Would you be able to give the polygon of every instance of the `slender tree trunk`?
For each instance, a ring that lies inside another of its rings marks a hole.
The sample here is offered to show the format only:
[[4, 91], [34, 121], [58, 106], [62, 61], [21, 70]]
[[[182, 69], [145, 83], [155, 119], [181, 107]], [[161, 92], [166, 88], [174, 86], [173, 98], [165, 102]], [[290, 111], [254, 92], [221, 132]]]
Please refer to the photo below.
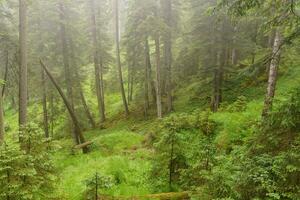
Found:
[[91, 113], [86, 101], [82, 87], [80, 77], [78, 73], [78, 67], [76, 64], [76, 57], [74, 51], [75, 47], [71, 36], [70, 35], [69, 40], [70, 49], [72, 65], [74, 69], [74, 73], [76, 81], [77, 87], [79, 94], [81, 102], [85, 112], [87, 118], [92, 128], [95, 128], [96, 126], [96, 124]]
[[1, 146], [4, 140], [5, 129], [4, 122], [3, 107], [3, 97], [4, 96], [0, 95], [0, 144]]
[[154, 104], [156, 104], [156, 88], [155, 83], [152, 78], [152, 68], [150, 54], [150, 50], [149, 46], [148, 39], [146, 39], [146, 48], [145, 46], [146, 50], [146, 57], [148, 69], [149, 77], [148, 82], [149, 80], [148, 87], [149, 85], [149, 89], [147, 89], [151, 92], [153, 103]]
[[231, 59], [231, 63], [232, 65], [236, 65], [237, 63], [237, 55], [236, 42], [237, 38], [236, 40], [237, 26], [234, 26], [234, 30], [233, 35], [234, 33], [233, 38], [233, 44]]
[[[49, 138], [49, 130], [48, 115], [47, 98], [47, 86], [46, 82], [45, 73], [43, 69], [41, 67], [41, 87], [42, 99], [43, 115], [43, 119], [44, 133], [46, 138]], [[41, 20], [39, 17], [38, 22], [38, 24], [40, 32], [40, 38], [39, 36], [40, 41], [39, 48], [39, 53], [42, 55], [44, 47], [42, 41], [43, 43], [42, 33]], [[41, 9], [39, 6], [39, 15], [41, 15]]]
[[54, 112], [55, 114], [54, 109], [54, 95], [52, 90], [51, 89], [50, 96], [50, 100], [49, 104], [51, 112], [50, 118], [51, 130], [50, 128], [51, 138], [53, 138], [54, 134]]
[[221, 93], [220, 95], [221, 89], [221, 57], [221, 53], [219, 50], [216, 56], [216, 65], [214, 70], [213, 87], [213, 94], [212, 101], [211, 105], [212, 109], [213, 112], [217, 112], [221, 101]]
[[[72, 74], [70, 69], [69, 56], [69, 51], [67, 42], [66, 31], [65, 22], [66, 24], [66, 15], [65, 8], [62, 1], [59, 2], [60, 18], [60, 37], [62, 45], [62, 49], [64, 68], [65, 80], [67, 88], [67, 96], [69, 100], [70, 104], [70, 108], [74, 111], [73, 91], [73, 87]], [[77, 143], [79, 144], [79, 138], [76, 137], [76, 133], [75, 135], [76, 130], [72, 130], [74, 129], [74, 124], [72, 124], [72, 120], [69, 120], [74, 139], [76, 142]]]
[[27, 0], [19, 0], [19, 14], [20, 24], [19, 35], [20, 55], [20, 59], [19, 80], [19, 126], [21, 127], [26, 126], [27, 120], [27, 100], [28, 102], [27, 95], [28, 92], [27, 87], [27, 35]]
[[146, 119], [148, 115], [149, 105], [150, 107], [149, 98], [149, 66], [149, 62], [148, 58], [149, 50], [148, 42], [148, 38], [146, 36], [145, 41], [145, 65], [144, 78], [145, 76], [144, 85], [144, 114]]
[[[51, 81], [59, 93], [69, 113], [73, 123], [75, 127], [75, 135], [77, 139], [78, 137], [78, 143], [75, 144], [78, 144], [76, 145], [85, 143], [86, 141], [83, 135], [79, 121], [72, 107], [67, 98], [64, 94], [62, 90], [59, 86], [56, 81], [47, 68], [44, 63], [40, 60], [41, 67], [43, 68]], [[83, 153], [87, 153], [88, 151], [88, 147], [86, 146], [84, 147], [83, 148]]]
[[167, 103], [167, 112], [171, 112], [173, 110], [172, 95], [172, 70], [171, 72], [172, 64], [172, 34], [171, 30], [172, 24], [172, 0], [163, 0], [162, 2], [164, 13], [164, 18], [165, 22], [168, 26], [169, 30], [167, 32], [165, 37], [164, 38], [164, 49], [165, 59], [166, 79], [166, 85]]
[[156, 90], [157, 112], [157, 116], [158, 118], [162, 118], [162, 110], [161, 93], [161, 74], [160, 51], [160, 39], [158, 34], [155, 39], [156, 53]]
[[126, 97], [124, 88], [123, 79], [121, 62], [120, 53], [120, 43], [119, 38], [120, 34], [119, 29], [119, 0], [114, 0], [115, 4], [115, 25], [116, 33], [115, 31], [116, 49], [117, 62], [118, 68], [119, 80], [121, 93], [124, 107], [126, 116], [130, 115], [129, 114], [129, 111]]
[[47, 138], [49, 138], [49, 133], [48, 116], [47, 99], [47, 90], [45, 77], [45, 73], [43, 69], [41, 69], [41, 73], [42, 87], [42, 97], [43, 113], [43, 120], [45, 136]]
[[97, 97], [99, 113], [100, 118], [100, 122], [102, 123], [105, 121], [106, 115], [105, 117], [104, 99], [103, 86], [102, 65], [102, 61], [99, 61], [99, 58], [101, 58], [101, 56], [99, 52], [99, 42], [97, 36], [97, 27], [95, 9], [95, 5], [94, 0], [90, 0], [91, 15], [92, 29], [92, 35], [94, 51], [94, 58], [95, 78], [95, 84]]
[[269, 69], [269, 76], [268, 81], [267, 92], [265, 97], [264, 106], [262, 114], [263, 117], [266, 117], [271, 109], [272, 109], [272, 105], [275, 94], [277, 78], [277, 75], [279, 64], [281, 52], [280, 45], [281, 47], [281, 36], [280, 31], [278, 28], [276, 31], [273, 47], [273, 52], [271, 61]]
[[7, 50], [7, 52], [5, 66], [4, 81], [4, 86], [3, 84], [1, 95], [2, 93], [2, 97], [4, 97], [5, 93], [5, 91], [7, 83], [8, 78], [9, 64], [9, 54]]

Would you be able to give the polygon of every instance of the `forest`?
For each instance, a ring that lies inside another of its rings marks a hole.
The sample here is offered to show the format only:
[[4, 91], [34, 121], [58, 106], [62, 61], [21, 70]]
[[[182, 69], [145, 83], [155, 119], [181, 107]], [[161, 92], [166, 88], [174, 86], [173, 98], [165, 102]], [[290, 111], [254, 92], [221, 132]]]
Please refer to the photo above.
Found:
[[0, 0], [0, 200], [190, 200], [300, 200], [300, 0]]

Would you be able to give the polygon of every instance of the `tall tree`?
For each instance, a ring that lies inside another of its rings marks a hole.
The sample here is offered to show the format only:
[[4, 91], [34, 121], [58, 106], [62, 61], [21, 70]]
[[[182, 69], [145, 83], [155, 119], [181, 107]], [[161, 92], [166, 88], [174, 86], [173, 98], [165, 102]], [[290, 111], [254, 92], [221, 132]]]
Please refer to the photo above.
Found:
[[276, 32], [273, 46], [271, 62], [270, 63], [268, 81], [267, 92], [265, 97], [264, 106], [262, 114], [263, 117], [266, 116], [271, 109], [273, 101], [274, 95], [275, 97], [275, 93], [277, 78], [277, 74], [279, 65], [281, 50], [281, 42], [282, 44], [281, 34], [279, 28], [277, 28]]
[[28, 93], [27, 82], [27, 72], [28, 74], [27, 65], [27, 0], [19, 0], [19, 24], [20, 22], [19, 31], [19, 43], [20, 55], [19, 82], [19, 126], [22, 127], [26, 125], [27, 121], [27, 100], [28, 96], [27, 91]]
[[4, 140], [4, 136], [5, 132], [4, 123], [3, 106], [3, 97], [4, 96], [0, 95], [0, 146]]
[[163, 11], [163, 15], [164, 21], [167, 26], [166, 33], [165, 33], [163, 38], [164, 42], [164, 62], [166, 73], [166, 84], [167, 104], [167, 112], [171, 112], [173, 108], [172, 101], [172, 75], [171, 71], [172, 65], [172, 29], [171, 31], [172, 25], [172, 0], [162, 0], [161, 2]]
[[123, 104], [125, 111], [126, 116], [130, 115], [129, 114], [129, 111], [126, 97], [124, 87], [123, 79], [121, 62], [120, 51], [120, 40], [119, 19], [119, 0], [114, 0], [115, 22], [115, 32], [116, 50], [117, 63], [119, 79], [120, 89], [122, 97]]
[[[70, 68], [69, 55], [69, 50], [67, 40], [65, 22], [66, 24], [66, 17], [65, 6], [62, 1], [59, 1], [59, 7], [60, 27], [60, 36], [63, 59], [64, 69], [65, 81], [67, 89], [67, 97], [70, 103], [70, 108], [74, 111], [73, 91], [72, 74], [73, 74]], [[69, 121], [71, 126], [71, 130], [73, 135], [73, 137], [77, 144], [79, 144], [79, 138], [77, 138], [75, 132], [77, 130], [74, 130], [74, 125], [70, 119]]]
[[95, 79], [96, 92], [97, 96], [99, 113], [100, 117], [100, 121], [101, 123], [105, 121], [106, 116], [105, 115], [104, 99], [103, 82], [103, 74], [102, 76], [103, 71], [101, 63], [103, 61], [99, 60], [101, 57], [99, 51], [99, 45], [97, 25], [96, 20], [95, 5], [94, 0], [90, 0], [91, 17], [92, 27], [91, 26], [92, 34], [93, 45], [94, 57]]
[[161, 66], [160, 49], [160, 37], [158, 33], [155, 39], [156, 59], [156, 96], [157, 112], [157, 116], [158, 118], [162, 118], [162, 109], [161, 92]]

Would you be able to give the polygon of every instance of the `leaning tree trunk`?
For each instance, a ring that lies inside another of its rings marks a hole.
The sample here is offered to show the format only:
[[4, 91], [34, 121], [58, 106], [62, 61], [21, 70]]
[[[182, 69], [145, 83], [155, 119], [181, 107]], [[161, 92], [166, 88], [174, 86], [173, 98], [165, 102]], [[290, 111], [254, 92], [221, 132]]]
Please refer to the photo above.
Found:
[[[70, 69], [69, 56], [69, 50], [67, 45], [66, 26], [65, 28], [66, 17], [65, 8], [63, 4], [63, 2], [59, 2], [60, 18], [60, 37], [62, 45], [62, 49], [64, 68], [65, 80], [67, 88], [67, 96], [69, 100], [71, 108], [74, 112], [73, 92], [72, 74]], [[76, 138], [75, 130], [73, 130], [74, 128], [74, 124], [72, 124], [72, 120], [68, 120], [70, 121], [71, 128], [73, 135], [74, 140], [79, 144], [79, 138]]]
[[27, 104], [28, 98], [27, 100], [28, 95], [27, 86], [27, 37], [27, 0], [19, 0], [19, 19], [20, 23], [19, 32], [19, 38], [20, 54], [20, 58], [19, 79], [19, 124], [20, 128], [26, 126], [27, 120]]
[[265, 117], [267, 116], [272, 107], [273, 100], [275, 95], [276, 85], [277, 79], [277, 75], [280, 58], [281, 52], [281, 35], [279, 29], [276, 30], [276, 32], [273, 47], [273, 52], [270, 64], [269, 71], [269, 76], [268, 81], [267, 92], [265, 98], [264, 105], [263, 109], [262, 116]]
[[130, 115], [129, 114], [129, 111], [127, 102], [124, 88], [123, 79], [121, 62], [120, 53], [120, 49], [119, 32], [119, 0], [114, 0], [115, 2], [115, 32], [116, 48], [116, 52], [118, 71], [119, 79], [121, 95], [122, 95], [123, 104], [125, 111], [126, 116]]
[[[62, 90], [59, 86], [54, 78], [51, 74], [48, 69], [42, 61], [41, 59], [40, 61], [41, 67], [43, 68], [51, 81], [59, 93], [68, 111], [73, 123], [75, 128], [74, 131], [76, 138], [78, 138], [78, 143], [75, 144], [78, 144], [76, 145], [85, 143], [86, 141], [83, 135], [79, 121], [73, 110], [71, 105], [64, 94]], [[88, 147], [86, 146], [82, 148], [84, 154], [88, 152]]]
[[161, 93], [161, 74], [160, 51], [160, 39], [158, 34], [155, 39], [156, 53], [156, 90], [157, 112], [157, 116], [158, 118], [162, 118], [162, 110]]
[[102, 124], [105, 120], [106, 116], [105, 115], [104, 100], [103, 85], [102, 87], [103, 82], [102, 77], [103, 70], [102, 69], [102, 65], [99, 64], [103, 61], [99, 61], [100, 56], [101, 58], [99, 51], [99, 42], [97, 36], [97, 26], [96, 22], [95, 5], [94, 0], [90, 0], [91, 15], [92, 29], [92, 36], [94, 52], [94, 58], [95, 78], [95, 82], [96, 90], [98, 105], [100, 120], [100, 121]]

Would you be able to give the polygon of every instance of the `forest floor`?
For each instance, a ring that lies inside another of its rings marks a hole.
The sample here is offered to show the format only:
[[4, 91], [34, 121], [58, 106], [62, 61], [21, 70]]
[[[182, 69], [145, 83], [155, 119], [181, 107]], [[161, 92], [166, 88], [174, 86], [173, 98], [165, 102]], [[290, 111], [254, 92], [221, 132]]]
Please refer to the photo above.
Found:
[[88, 154], [82, 154], [80, 150], [72, 151], [70, 150], [72, 145], [71, 140], [64, 140], [60, 145], [68, 148], [64, 148], [55, 155], [56, 161], [56, 166], [59, 168], [61, 185], [60, 187], [67, 199], [80, 199], [86, 189], [87, 181], [91, 179], [97, 173], [104, 176], [114, 176], [118, 183], [112, 187], [105, 190], [105, 194], [118, 196], [123, 195], [128, 196], [149, 194], [148, 180], [146, 180], [146, 174], [150, 173], [151, 150], [144, 147], [143, 144], [144, 136], [140, 133], [131, 129], [130, 125], [124, 122], [120, 122], [111, 127], [102, 130], [98, 129], [86, 132], [85, 133], [86, 137], [94, 144], [90, 146], [92, 151]]

